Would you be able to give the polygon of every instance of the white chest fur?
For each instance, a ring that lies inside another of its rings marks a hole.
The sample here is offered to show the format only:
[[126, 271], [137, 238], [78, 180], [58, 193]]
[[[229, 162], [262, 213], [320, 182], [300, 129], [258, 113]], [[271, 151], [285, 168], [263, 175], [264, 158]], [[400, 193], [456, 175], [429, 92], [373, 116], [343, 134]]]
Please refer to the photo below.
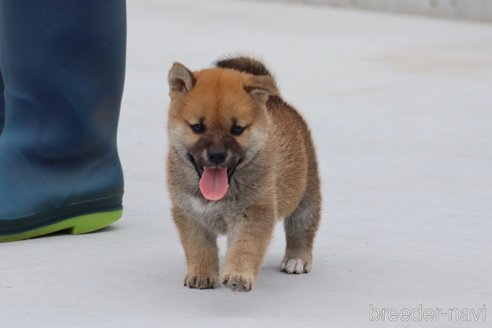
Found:
[[224, 204], [220, 202], [214, 202], [206, 201], [200, 198], [191, 196], [189, 199], [191, 209], [198, 215], [216, 215], [221, 213], [224, 209]]

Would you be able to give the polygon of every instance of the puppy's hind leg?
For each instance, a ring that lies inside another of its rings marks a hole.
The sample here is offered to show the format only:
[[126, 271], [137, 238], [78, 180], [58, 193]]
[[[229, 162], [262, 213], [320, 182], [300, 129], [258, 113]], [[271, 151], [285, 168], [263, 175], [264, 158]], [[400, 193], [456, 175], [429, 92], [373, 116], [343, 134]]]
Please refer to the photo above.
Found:
[[310, 272], [312, 268], [312, 250], [315, 235], [319, 225], [320, 215], [320, 199], [319, 192], [305, 194], [303, 199], [295, 211], [290, 216], [285, 219], [284, 225], [286, 236], [286, 252], [280, 266], [280, 270], [287, 273], [297, 274]]

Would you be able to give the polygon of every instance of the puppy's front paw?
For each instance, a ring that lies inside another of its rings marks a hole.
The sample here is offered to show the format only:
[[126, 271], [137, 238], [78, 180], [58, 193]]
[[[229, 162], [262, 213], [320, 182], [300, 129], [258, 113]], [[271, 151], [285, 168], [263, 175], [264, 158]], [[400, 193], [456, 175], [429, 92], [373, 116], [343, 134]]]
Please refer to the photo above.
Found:
[[288, 258], [283, 260], [280, 266], [280, 270], [286, 273], [290, 274], [294, 274], [309, 273], [311, 270], [311, 263], [300, 258], [296, 258], [290, 259]]
[[224, 286], [234, 291], [245, 292], [249, 292], [253, 288], [255, 280], [253, 276], [248, 275], [244, 274], [231, 272], [232, 273], [224, 273], [222, 278], [222, 282]]
[[186, 286], [190, 288], [207, 289], [212, 289], [216, 287], [217, 285], [217, 277], [214, 275], [188, 273], [185, 278], [184, 282], [184, 286]]

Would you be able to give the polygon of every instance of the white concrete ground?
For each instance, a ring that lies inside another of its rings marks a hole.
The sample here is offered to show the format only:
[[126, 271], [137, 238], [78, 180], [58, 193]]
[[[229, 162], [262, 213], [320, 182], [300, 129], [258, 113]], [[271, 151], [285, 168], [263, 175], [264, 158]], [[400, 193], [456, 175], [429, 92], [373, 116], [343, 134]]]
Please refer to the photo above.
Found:
[[290, 2], [316, 4], [343, 7], [367, 9], [389, 12], [412, 14], [435, 16], [464, 19], [468, 19], [478, 21], [485, 21], [492, 22], [492, 0], [269, 0], [271, 1]]
[[[119, 143], [126, 176], [125, 217], [106, 231], [80, 236], [61, 235], [0, 245], [0, 327], [423, 327], [492, 327], [492, 25], [478, 24], [290, 5], [207, 0], [131, 0], [128, 4], [128, 71], [119, 132]], [[310, 124], [317, 144], [323, 184], [323, 221], [316, 241], [314, 271], [308, 275], [294, 276], [277, 272], [284, 246], [282, 229], [279, 225], [254, 292], [237, 295], [223, 288], [212, 291], [190, 290], [181, 286], [185, 268], [183, 253], [170, 216], [170, 207], [165, 185], [166, 122], [167, 92], [166, 75], [171, 63], [177, 59], [193, 69], [204, 67], [221, 55], [240, 51], [262, 56], [275, 72], [285, 98], [300, 109]], [[419, 307], [435, 309], [433, 321], [375, 321], [370, 321], [370, 308], [393, 308], [404, 312]], [[487, 321], [461, 322], [450, 308], [479, 310], [486, 304]], [[436, 315], [439, 307], [447, 315]]]

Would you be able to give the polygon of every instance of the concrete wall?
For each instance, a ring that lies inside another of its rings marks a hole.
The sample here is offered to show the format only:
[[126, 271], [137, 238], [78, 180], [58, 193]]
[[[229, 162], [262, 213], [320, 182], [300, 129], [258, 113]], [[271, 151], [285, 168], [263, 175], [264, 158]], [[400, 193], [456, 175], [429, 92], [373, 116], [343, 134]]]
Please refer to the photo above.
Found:
[[301, 2], [307, 3], [322, 4], [343, 7], [352, 7], [376, 10], [414, 14], [418, 14], [475, 20], [492, 22], [492, 0], [275, 0], [278, 1]]

